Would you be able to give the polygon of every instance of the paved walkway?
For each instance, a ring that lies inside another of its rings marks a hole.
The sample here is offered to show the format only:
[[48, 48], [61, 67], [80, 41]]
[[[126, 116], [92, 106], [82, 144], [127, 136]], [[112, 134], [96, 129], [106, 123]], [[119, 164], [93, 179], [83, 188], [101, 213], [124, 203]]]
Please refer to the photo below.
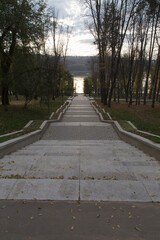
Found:
[[9, 155], [0, 160], [0, 174], [2, 178], [0, 181], [0, 199], [27, 199], [31, 200], [35, 199], [44, 200], [92, 200], [115, 201], [129, 201], [152, 202], [160, 201], [160, 163], [156, 160], [134, 147], [120, 140], [118, 136], [110, 124], [102, 123], [91, 106], [88, 99], [82, 96], [77, 96], [74, 100], [61, 122], [56, 123], [52, 123], [41, 140], [16, 152]]
[[[160, 204], [151, 202], [160, 200], [160, 166], [158, 161], [133, 147], [120, 140], [111, 125], [101, 123], [92, 108], [87, 99], [82, 96], [78, 96], [74, 100], [71, 106], [60, 123], [52, 123], [41, 140], [16, 152], [9, 155], [0, 160], [0, 202], [0, 239], [7, 240], [102, 240], [160, 240], [160, 235], [159, 223], [160, 221]], [[60, 200], [70, 200], [68, 201], [58, 201]]]

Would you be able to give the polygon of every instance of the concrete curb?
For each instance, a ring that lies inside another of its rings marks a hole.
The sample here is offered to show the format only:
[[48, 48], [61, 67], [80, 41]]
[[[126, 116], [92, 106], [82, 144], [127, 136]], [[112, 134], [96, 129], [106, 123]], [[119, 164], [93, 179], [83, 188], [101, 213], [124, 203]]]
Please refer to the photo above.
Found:
[[[138, 148], [148, 154], [154, 157], [158, 160], [160, 160], [160, 144], [153, 143], [153, 142], [145, 138], [132, 133], [126, 131], [122, 129], [120, 125], [117, 121], [111, 120], [104, 120], [102, 115], [98, 110], [93, 104], [93, 100], [91, 103], [92, 106], [95, 110], [99, 116], [99, 117], [102, 122], [111, 123], [113, 126], [119, 137], [126, 142]], [[141, 132], [146, 133], [144, 132], [139, 130], [131, 123], [131, 127], [133, 125], [133, 128], [137, 130], [139, 132]]]
[[136, 147], [154, 157], [158, 160], [160, 160], [160, 145], [153, 142], [145, 138], [132, 133], [126, 131], [122, 129], [118, 122], [117, 121], [113, 121], [112, 125], [121, 139], [130, 144]]
[[19, 130], [19, 131], [14, 132], [2, 135], [0, 135], [0, 138], [9, 136], [13, 136], [19, 133], [23, 132], [23, 130]]
[[145, 134], [149, 136], [151, 136], [155, 137], [160, 138], [160, 136], [158, 135], [153, 134], [140, 130], [138, 130], [134, 124], [129, 121], [127, 121], [133, 129], [135, 129], [137, 132]]
[[[40, 140], [44, 133], [47, 129], [50, 123], [56, 122], [60, 121], [63, 115], [71, 104], [73, 97], [71, 101], [69, 98], [69, 103], [63, 111], [62, 113], [61, 111], [57, 119], [58, 120], [45, 120], [41, 125], [39, 129], [35, 131], [24, 135], [7, 141], [2, 143], [0, 143], [0, 158], [4, 157], [6, 155], [16, 151], [26, 146], [31, 144], [36, 141]], [[33, 121], [32, 120], [23, 128], [27, 128]], [[23, 130], [22, 130], [15, 132], [14, 134], [12, 133], [9, 135], [13, 135], [19, 132], [23, 132]]]

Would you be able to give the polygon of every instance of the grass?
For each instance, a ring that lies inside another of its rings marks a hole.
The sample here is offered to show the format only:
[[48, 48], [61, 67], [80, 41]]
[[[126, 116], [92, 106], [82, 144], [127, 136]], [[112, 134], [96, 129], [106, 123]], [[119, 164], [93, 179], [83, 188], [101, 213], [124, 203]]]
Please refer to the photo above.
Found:
[[160, 138], [154, 136], [150, 136], [144, 133], [138, 132], [133, 128], [132, 127], [130, 124], [124, 121], [119, 121], [119, 123], [123, 129], [130, 132], [135, 134], [146, 138], [156, 143], [160, 143]]
[[57, 120], [59, 116], [60, 113], [65, 109], [68, 104], [68, 102], [66, 102], [66, 104], [60, 109], [59, 110], [57, 113], [55, 112], [52, 118], [52, 120]]
[[1, 137], [0, 139], [0, 143], [16, 138], [26, 134], [34, 131], [39, 129], [41, 125], [43, 122], [43, 120], [41, 120], [33, 122], [30, 126], [23, 130], [23, 132], [18, 133], [14, 135]]
[[[33, 101], [29, 104], [27, 109], [24, 108], [24, 101], [22, 100], [17, 101], [13, 100], [8, 108], [8, 112], [5, 112], [3, 107], [4, 106], [0, 105], [0, 135], [1, 135], [19, 130], [20, 130], [31, 120], [44, 120], [48, 119], [51, 113], [48, 113], [48, 109], [46, 104], [41, 104], [37, 101]], [[62, 101], [61, 96], [54, 101], [51, 102], [50, 106], [51, 112], [55, 112], [62, 104]], [[65, 100], [68, 98], [66, 97], [63, 99]]]
[[[156, 108], [151, 108], [150, 102], [149, 104], [148, 102], [146, 106], [141, 105], [143, 104], [137, 106], [134, 104], [128, 108], [128, 104], [124, 102], [117, 103], [113, 102], [111, 108], [107, 108], [109, 107], [103, 105], [100, 101], [100, 99], [96, 99], [99, 105], [104, 108], [106, 112], [109, 112], [113, 120], [122, 121], [131, 121], [139, 130], [158, 135], [160, 135], [160, 105], [158, 102], [155, 107]], [[152, 137], [146, 135], [145, 137], [159, 142], [158, 138]]]
[[104, 120], [110, 120], [106, 112], [105, 114], [100, 107], [96, 107], [98, 106], [94, 103], [93, 104], [98, 110], [102, 115]]

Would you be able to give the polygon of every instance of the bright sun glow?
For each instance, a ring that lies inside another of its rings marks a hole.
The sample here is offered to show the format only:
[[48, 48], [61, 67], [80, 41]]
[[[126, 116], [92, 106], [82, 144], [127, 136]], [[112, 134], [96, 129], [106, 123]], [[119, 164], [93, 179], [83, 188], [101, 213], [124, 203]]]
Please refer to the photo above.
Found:
[[84, 93], [84, 78], [82, 77], [75, 77], [74, 80], [74, 84], [75, 92], [78, 93]]

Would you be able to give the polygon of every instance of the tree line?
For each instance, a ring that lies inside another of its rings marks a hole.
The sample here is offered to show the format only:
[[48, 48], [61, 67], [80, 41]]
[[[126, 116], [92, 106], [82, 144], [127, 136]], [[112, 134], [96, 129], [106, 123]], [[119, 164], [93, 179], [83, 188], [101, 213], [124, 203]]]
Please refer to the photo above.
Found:
[[111, 107], [111, 100], [114, 99], [116, 101], [124, 97], [130, 106], [133, 102], [134, 98], [139, 105], [142, 100], [144, 105], [146, 104], [149, 98], [152, 103], [152, 107], [154, 107], [156, 101], [160, 101], [160, 33], [159, 29], [160, 19], [160, 4], [159, 0], [83, 0], [83, 4], [85, 7], [87, 19], [87, 26], [94, 37], [98, 49], [98, 67], [99, 73], [98, 78], [94, 67], [97, 62], [97, 59], [92, 59], [92, 71], [93, 84], [92, 89], [96, 95], [99, 89], [101, 97], [101, 102]]
[[[25, 108], [30, 100], [39, 98], [43, 101], [47, 102], [49, 110], [50, 99], [65, 94], [70, 96], [73, 92], [73, 78], [66, 67], [66, 58], [70, 36], [72, 29], [63, 23], [59, 23], [58, 17], [55, 8], [48, 8], [48, 7], [44, 0], [1, 0], [0, 3], [0, 81], [1, 99], [6, 111], [9, 104], [9, 94], [14, 94], [18, 100], [18, 95], [23, 95], [25, 98]], [[50, 39], [52, 47], [48, 51], [48, 39]]]

